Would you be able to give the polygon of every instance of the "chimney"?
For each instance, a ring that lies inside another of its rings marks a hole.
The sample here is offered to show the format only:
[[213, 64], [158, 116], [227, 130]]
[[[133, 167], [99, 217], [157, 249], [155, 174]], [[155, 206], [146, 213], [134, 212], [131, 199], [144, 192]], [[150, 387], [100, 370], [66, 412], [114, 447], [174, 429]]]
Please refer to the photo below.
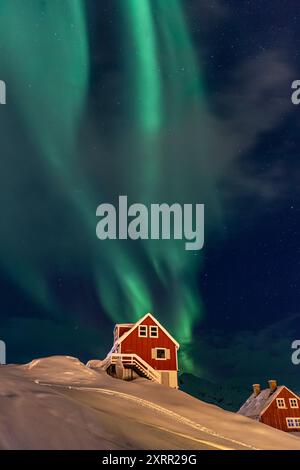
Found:
[[255, 396], [258, 396], [261, 391], [261, 387], [260, 384], [253, 384], [253, 392]]
[[277, 388], [277, 381], [275, 380], [269, 380], [268, 382], [270, 391], [273, 393]]

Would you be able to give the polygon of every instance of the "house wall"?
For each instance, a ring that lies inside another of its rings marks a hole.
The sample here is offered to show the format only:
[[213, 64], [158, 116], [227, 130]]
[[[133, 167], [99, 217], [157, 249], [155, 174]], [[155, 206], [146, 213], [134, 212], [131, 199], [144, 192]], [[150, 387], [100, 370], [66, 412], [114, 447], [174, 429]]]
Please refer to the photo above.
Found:
[[119, 336], [117, 337], [120, 337], [130, 329], [131, 329], [131, 326], [127, 327], [119, 327]]
[[285, 400], [286, 408], [284, 409], [277, 407], [277, 403], [275, 399], [273, 401], [261, 417], [260, 421], [266, 424], [286, 432], [291, 432], [300, 431], [300, 429], [291, 429], [287, 427], [286, 418], [293, 418], [295, 417], [300, 418], [300, 399], [297, 397], [298, 403], [298, 408], [290, 408], [289, 398], [296, 398], [296, 396], [290, 393], [288, 389], [284, 388], [276, 397], [277, 398], [284, 398]]
[[[177, 371], [170, 371], [166, 372], [167, 371], [160, 373], [162, 374], [161, 383], [168, 386], [172, 388], [178, 388], [178, 376]], [[164, 375], [166, 376], [164, 379]]]
[[130, 329], [133, 325], [129, 326], [116, 326], [114, 330], [114, 343], [119, 338]]
[[[121, 346], [121, 353], [137, 354], [155, 369], [158, 370], [173, 371], [177, 371], [177, 354], [176, 347], [172, 340], [159, 328], [158, 331], [158, 338], [150, 338], [149, 336], [146, 338], [138, 336], [138, 326], [129, 336], [122, 341]], [[151, 352], [152, 348], [165, 348], [170, 350], [170, 359], [162, 360], [153, 359]], [[149, 316], [140, 325], [157, 325]]]

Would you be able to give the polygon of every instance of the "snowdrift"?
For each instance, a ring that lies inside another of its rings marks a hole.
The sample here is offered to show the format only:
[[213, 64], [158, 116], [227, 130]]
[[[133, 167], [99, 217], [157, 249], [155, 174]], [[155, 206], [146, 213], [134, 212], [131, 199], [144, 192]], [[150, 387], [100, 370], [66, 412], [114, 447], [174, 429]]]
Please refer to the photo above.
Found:
[[183, 392], [150, 382], [144, 379], [127, 382], [112, 378], [104, 372], [88, 368], [76, 358], [58, 356], [35, 360], [26, 365], [12, 365], [0, 366], [0, 449], [194, 449], [221, 450], [242, 449], [246, 450], [265, 449], [300, 449], [300, 439], [290, 434], [285, 433], [196, 399]]

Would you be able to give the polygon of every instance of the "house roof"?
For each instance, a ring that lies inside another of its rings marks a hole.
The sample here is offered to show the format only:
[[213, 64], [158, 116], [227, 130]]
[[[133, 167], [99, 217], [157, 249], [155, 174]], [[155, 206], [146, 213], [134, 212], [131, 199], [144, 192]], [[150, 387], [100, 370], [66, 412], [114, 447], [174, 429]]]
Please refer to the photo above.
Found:
[[282, 385], [282, 386], [277, 387], [273, 393], [269, 387], [261, 391], [257, 396], [253, 393], [249, 397], [239, 410], [238, 413], [247, 417], [258, 420], [261, 416], [266, 410], [273, 401], [279, 394], [283, 389], [286, 389], [298, 399], [300, 398], [293, 392], [286, 387]]
[[171, 340], [176, 346], [178, 348], [180, 347], [179, 344], [170, 334], [159, 322], [151, 313], [148, 313], [142, 317], [139, 321], [134, 324], [133, 325], [131, 329], [126, 332], [119, 338], [118, 338], [114, 344], [114, 347], [119, 344], [135, 330], [139, 325], [143, 323], [144, 320], [148, 317], [150, 317], [156, 324]]
[[119, 323], [115, 325], [115, 329], [117, 327], [131, 327], [135, 324], [133, 323]]

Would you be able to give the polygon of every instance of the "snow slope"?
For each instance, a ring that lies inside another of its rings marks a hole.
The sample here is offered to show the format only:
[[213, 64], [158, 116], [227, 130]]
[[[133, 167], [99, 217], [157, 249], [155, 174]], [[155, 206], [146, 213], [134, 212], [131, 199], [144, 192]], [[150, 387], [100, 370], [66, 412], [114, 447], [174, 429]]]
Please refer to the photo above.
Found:
[[109, 376], [104, 372], [93, 371], [74, 358], [57, 356], [33, 361], [27, 365], [14, 365], [0, 366], [0, 449], [221, 449], [300, 449], [300, 439], [272, 428], [198, 400], [181, 391], [175, 390], [141, 379], [130, 382], [120, 381]]

